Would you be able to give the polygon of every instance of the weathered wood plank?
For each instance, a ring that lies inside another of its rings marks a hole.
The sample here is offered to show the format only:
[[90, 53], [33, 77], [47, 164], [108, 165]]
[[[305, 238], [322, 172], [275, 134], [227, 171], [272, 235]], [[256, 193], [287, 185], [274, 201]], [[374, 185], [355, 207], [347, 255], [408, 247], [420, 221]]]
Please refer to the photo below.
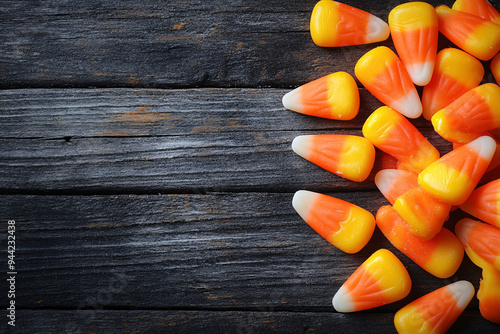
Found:
[[[309, 132], [295, 131], [252, 132], [230, 132], [224, 133], [191, 134], [183, 136], [96, 138], [81, 138], [48, 140], [32, 139], [0, 139], [0, 190], [6, 192], [46, 192], [61, 191], [86, 193], [107, 192], [143, 193], [172, 192], [192, 192], [198, 189], [225, 191], [292, 191], [302, 188], [321, 191], [336, 189], [374, 189], [373, 177], [380, 168], [395, 167], [394, 160], [382, 159], [381, 151], [369, 179], [360, 183], [350, 181], [325, 170], [296, 155], [290, 148], [294, 137]], [[432, 139], [442, 151], [449, 150], [451, 146], [430, 129], [424, 129], [423, 133]], [[360, 130], [335, 130], [327, 133], [362, 135]]]
[[[20, 331], [30, 333], [67, 333], [78, 334], [89, 333], [102, 334], [125, 333], [205, 333], [211, 334], [230, 333], [242, 334], [287, 333], [332, 333], [332, 328], [337, 333], [396, 333], [393, 323], [393, 314], [364, 313], [360, 314], [346, 314], [307, 312], [276, 312], [266, 309], [260, 312], [215, 311], [159, 311], [103, 310], [88, 310], [71, 311], [63, 310], [21, 310], [16, 325]], [[450, 329], [449, 333], [495, 333], [498, 329], [498, 325], [485, 321], [478, 312], [465, 312]]]
[[[408, 268], [413, 281], [412, 293], [403, 301], [380, 308], [375, 312], [394, 312], [408, 302], [445, 284], [461, 279], [469, 279], [477, 288], [481, 271], [467, 259], [456, 274], [448, 279], [437, 279], [424, 271], [392, 247], [378, 229], [365, 249], [351, 256], [336, 249], [318, 235], [296, 214], [291, 205], [291, 194], [241, 193], [235, 194], [184, 195], [52, 196], [0, 195], [0, 227], [6, 231], [7, 220], [16, 220], [16, 305], [20, 308], [72, 308], [80, 309], [101, 307], [118, 309], [211, 309], [297, 311], [318, 311], [333, 312], [330, 299], [344, 281], [371, 253], [380, 248], [392, 249]], [[386, 202], [378, 192], [345, 192], [329, 194], [359, 205], [374, 213]], [[451, 228], [462, 214], [456, 210], [446, 225]], [[470, 310], [477, 310], [477, 299], [470, 304]], [[0, 254], [6, 258], [6, 247], [2, 247]], [[2, 279], [0, 289], [8, 283]]]
[[[0, 144], [0, 187], [2, 191], [29, 192], [46, 191], [93, 192], [99, 191], [152, 193], [159, 192], [192, 192], [196, 189], [235, 191], [247, 190], [290, 191], [302, 188], [325, 190], [336, 188], [351, 189], [373, 189], [373, 175], [382, 167], [383, 159], [379, 159], [368, 181], [358, 184], [332, 174], [293, 154], [290, 145], [294, 137], [301, 134], [326, 133], [361, 134], [361, 127], [366, 117], [381, 104], [364, 89], [360, 89], [363, 103], [358, 118], [349, 122], [326, 120], [298, 114], [284, 109], [280, 99], [287, 90], [277, 89], [196, 89], [182, 90], [130, 89], [70, 89], [25, 89], [0, 91]], [[429, 128], [430, 123], [421, 118], [414, 122], [443, 153], [452, 147]]]
[[[0, 91], [0, 138], [39, 138], [88, 137], [116, 137], [163, 136], [239, 132], [256, 132], [286, 130], [311, 130], [360, 129], [368, 116], [382, 104], [364, 88], [360, 89], [361, 106], [357, 117], [350, 121], [340, 121], [323, 119], [299, 114], [285, 109], [281, 102], [283, 95], [291, 90], [285, 89], [179, 89], [168, 90], [156, 89], [21, 89]], [[431, 127], [431, 123], [422, 118], [412, 121], [417, 127]]]
[[[309, 17], [316, 1], [307, 0], [293, 1], [205, 1], [195, 0], [155, 1], [87, 1], [77, 4], [73, 1], [49, 1], [37, 2], [25, 1], [3, 1], [0, 5], [0, 70], [2, 74], [1, 88], [71, 86], [85, 87], [136, 86], [171, 87], [213, 86], [224, 87], [246, 87], [269, 86], [286, 87], [299, 84], [329, 73], [341, 70], [353, 73], [354, 65], [361, 55], [376, 45], [370, 45], [341, 48], [318, 48], [312, 42], [309, 32]], [[389, 12], [397, 3], [393, 1], [371, 1], [353, 0], [346, 2], [375, 14], [386, 20]], [[430, 1], [435, 6], [441, 1]], [[381, 44], [391, 45], [389, 40]]]

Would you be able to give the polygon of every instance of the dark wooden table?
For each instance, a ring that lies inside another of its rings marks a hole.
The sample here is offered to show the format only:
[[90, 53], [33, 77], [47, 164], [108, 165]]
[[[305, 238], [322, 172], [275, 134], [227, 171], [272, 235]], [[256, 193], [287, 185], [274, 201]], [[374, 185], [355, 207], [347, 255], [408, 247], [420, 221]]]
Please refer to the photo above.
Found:
[[[432, 277], [391, 246], [377, 229], [370, 243], [359, 254], [347, 255], [334, 248], [304, 223], [290, 205], [294, 191], [304, 189], [330, 194], [359, 205], [374, 213], [386, 202], [373, 183], [373, 176], [381, 167], [380, 158], [367, 182], [353, 183], [329, 173], [293, 154], [290, 145], [294, 137], [302, 134], [337, 133], [358, 134], [366, 117], [381, 104], [361, 87], [361, 112], [354, 121], [345, 122], [317, 119], [287, 111], [281, 106], [281, 98], [289, 89], [340, 69], [352, 74], [357, 59], [376, 45], [327, 49], [314, 46], [309, 35], [309, 16], [316, 1], [212, 0], [37, 1], [5, 0], [0, 2], [0, 217], [1, 239], [0, 332], [18, 333], [394, 333], [393, 313], [417, 297], [458, 279], [467, 279], [478, 289], [481, 272], [466, 258], [456, 275], [444, 280]], [[372, 252], [383, 247], [392, 250], [407, 267], [414, 282], [410, 295], [400, 302], [356, 314], [335, 313], [330, 300], [342, 283]], [[454, 333], [499, 333], [500, 327], [481, 318], [476, 297], [450, 331]], [[386, 19], [390, 10], [402, 1], [345, 1]], [[428, 121], [420, 119], [413, 122], [444, 153], [452, 147], [433, 132]], [[15, 227], [15, 268], [8, 269], [7, 240], [9, 220]], [[15, 298], [8, 297], [7, 272], [15, 271]], [[15, 327], [9, 326], [6, 308], [15, 300]], [[455, 210], [446, 224], [450, 229], [463, 214]], [[484, 82], [494, 80], [488, 71]], [[377, 44], [391, 46], [391, 40]]]

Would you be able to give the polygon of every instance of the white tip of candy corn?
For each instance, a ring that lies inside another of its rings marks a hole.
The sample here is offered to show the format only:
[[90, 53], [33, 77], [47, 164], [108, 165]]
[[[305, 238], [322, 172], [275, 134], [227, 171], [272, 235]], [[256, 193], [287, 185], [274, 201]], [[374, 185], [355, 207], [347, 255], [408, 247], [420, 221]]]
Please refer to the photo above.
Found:
[[305, 220], [309, 214], [310, 210], [312, 204], [319, 194], [317, 193], [305, 190], [298, 190], [294, 195], [292, 201], [292, 206], [301, 217]]
[[300, 94], [299, 89], [300, 87], [297, 88], [285, 94], [282, 99], [282, 103], [285, 108], [293, 111], [300, 112], [302, 109], [302, 104], [300, 100]]
[[422, 113], [422, 105], [418, 94], [416, 90], [408, 92], [409, 93], [405, 97], [400, 99], [401, 100], [394, 101], [391, 107], [399, 112], [405, 116], [409, 118], [418, 118]]
[[477, 155], [486, 160], [491, 160], [496, 149], [496, 143], [494, 139], [488, 136], [482, 136], [467, 144], [469, 147], [471, 149], [477, 153]]
[[470, 302], [475, 294], [475, 290], [472, 284], [468, 281], [462, 280], [451, 284], [447, 286], [449, 293], [453, 296], [456, 301], [456, 307], [459, 309], [464, 310]]
[[332, 302], [334, 308], [337, 312], [341, 312], [345, 313], [350, 312], [354, 312], [355, 310], [355, 305], [350, 294], [349, 290], [344, 286], [342, 286], [333, 297]]
[[371, 16], [366, 29], [366, 43], [372, 43], [382, 41], [388, 38], [390, 34], [390, 30], [389, 26], [386, 22], [379, 18], [375, 16]]
[[435, 62], [428, 62], [420, 63], [407, 66], [406, 68], [412, 80], [416, 85], [420, 86], [424, 86], [428, 84], [431, 80], [434, 68]]
[[309, 135], [302, 135], [294, 138], [292, 142], [292, 150], [297, 154], [302, 157], [307, 159], [307, 157], [309, 154], [310, 142], [311, 136]]
[[375, 183], [377, 187], [384, 196], [391, 201], [390, 199], [394, 199], [398, 196], [417, 185], [417, 174], [409, 171], [396, 169], [385, 169], [379, 171], [376, 175], [374, 179]]

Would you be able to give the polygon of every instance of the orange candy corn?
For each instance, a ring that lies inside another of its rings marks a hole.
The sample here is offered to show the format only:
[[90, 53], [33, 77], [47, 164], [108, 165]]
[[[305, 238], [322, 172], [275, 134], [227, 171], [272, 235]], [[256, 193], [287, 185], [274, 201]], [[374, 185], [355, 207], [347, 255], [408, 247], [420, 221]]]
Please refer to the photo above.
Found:
[[394, 8], [389, 15], [389, 25], [393, 41], [398, 54], [412, 80], [416, 85], [423, 86], [429, 83], [431, 79], [436, 58], [438, 39], [438, 22], [437, 15], [433, 6], [423, 2], [408, 2]]
[[474, 296], [475, 290], [473, 286], [470, 282], [462, 280], [443, 287], [425, 295], [415, 300], [398, 311], [395, 316], [394, 321], [395, 326], [398, 333], [444, 334], [452, 326], [468, 305]]
[[408, 225], [409, 232], [423, 240], [430, 240], [440, 231], [444, 223], [447, 219], [451, 208], [451, 204], [440, 201], [418, 186], [407, 191], [396, 199], [394, 204], [394, 208], [405, 221]]
[[423, 115], [425, 119], [430, 120], [433, 115], [439, 110], [444, 108], [469, 90], [478, 86], [484, 75], [484, 68], [480, 61], [463, 51], [453, 48], [447, 48], [440, 51], [437, 55], [435, 67], [431, 81], [423, 89], [422, 97]]
[[407, 224], [396, 211], [393, 207], [387, 205], [381, 207], [378, 211], [376, 217], [376, 224], [392, 245], [402, 252], [422, 268], [431, 274], [439, 278], [447, 278], [453, 275], [458, 269], [462, 261], [464, 254], [464, 250], [462, 244], [454, 234], [446, 228], [442, 228], [431, 240], [423, 240], [410, 233], [407, 228]]
[[483, 268], [482, 277], [483, 278], [480, 282], [480, 286], [477, 295], [479, 302], [479, 307], [481, 315], [486, 319], [495, 323], [500, 324], [500, 271], [497, 270], [490, 266]]
[[[497, 270], [500, 270], [500, 229], [496, 227], [474, 220], [468, 218], [464, 218], [457, 223], [455, 227], [455, 233], [462, 243], [465, 249], [469, 248], [482, 259], [491, 265]], [[479, 265], [482, 263], [476, 263]]]
[[282, 101], [285, 108], [304, 114], [319, 117], [340, 120], [351, 120], [357, 115], [359, 108], [360, 101], [358, 87], [352, 76], [345, 72], [336, 72], [305, 84], [285, 94]]
[[458, 147], [431, 164], [420, 173], [418, 177], [419, 186], [433, 196], [442, 201], [454, 205], [460, 205], [469, 197], [488, 167], [496, 148], [496, 143], [491, 137], [483, 136], [465, 145]]
[[368, 177], [374, 164], [375, 156], [375, 149], [371, 143], [366, 139], [360, 136], [346, 135], [325, 134], [323, 135], [309, 135], [299, 136], [294, 139], [292, 143], [292, 148], [295, 153], [315, 164], [335, 174], [356, 182], [362, 182]]
[[316, 45], [323, 47], [332, 47], [356, 45], [379, 42], [387, 39], [390, 34], [389, 26], [384, 21], [377, 17], [364, 11], [335, 1], [327, 0], [321, 0], [315, 6], [312, 12], [310, 23], [310, 30], [313, 41]]
[[469, 91], [461, 96], [449, 105], [442, 109], [432, 116], [431, 120], [434, 128], [437, 133], [444, 138], [450, 141], [464, 143], [470, 142], [488, 131], [500, 126], [500, 88], [497, 84], [488, 83], [479, 86]]
[[376, 110], [368, 117], [363, 126], [362, 130], [364, 137], [368, 139], [375, 146], [386, 153], [392, 156], [405, 165], [407, 169], [417, 173], [420, 172], [431, 163], [438, 159], [440, 155], [437, 150], [405, 117], [384, 105]]
[[467, 200], [460, 206], [462, 210], [487, 223], [500, 228], [500, 179], [497, 179], [486, 184], [474, 190]]
[[399, 196], [403, 194], [407, 191], [417, 186], [418, 187], [417, 174], [409, 171], [397, 169], [383, 169], [378, 172], [375, 176], [374, 180], [377, 187], [388, 201], [393, 204]]
[[361, 250], [369, 241], [375, 229], [375, 219], [371, 213], [360, 207], [340, 199], [333, 197], [317, 193], [304, 190], [300, 190], [295, 193], [292, 203], [294, 208], [303, 219], [320, 235], [336, 247], [347, 253], [355, 253]]
[[497, 83], [500, 84], [500, 53], [493, 58], [490, 64], [490, 68], [493, 75]]
[[364, 310], [374, 308], [400, 300], [407, 296], [411, 288], [411, 279], [406, 269], [399, 259], [391, 252], [385, 249], [380, 249], [374, 253], [362, 264], [356, 270], [346, 281], [337, 292], [333, 298], [332, 303], [336, 311], [341, 312], [351, 312]]
[[475, 15], [492, 22], [500, 25], [500, 13], [486, 0], [456, 0], [451, 9], [464, 12]]
[[462, 49], [475, 57], [485, 61], [489, 60], [495, 56], [500, 50], [500, 26], [490, 21], [484, 19], [478, 16], [460, 11], [454, 10], [445, 5], [441, 5], [436, 8], [436, 12], [438, 16], [439, 27], [439, 31], [453, 43]]
[[393, 51], [386, 47], [381, 46], [371, 50], [361, 57], [358, 61], [355, 67], [355, 75], [368, 91], [370, 91], [376, 98], [389, 107], [410, 118], [416, 118], [420, 116], [422, 112], [422, 107], [418, 93], [402, 62]]

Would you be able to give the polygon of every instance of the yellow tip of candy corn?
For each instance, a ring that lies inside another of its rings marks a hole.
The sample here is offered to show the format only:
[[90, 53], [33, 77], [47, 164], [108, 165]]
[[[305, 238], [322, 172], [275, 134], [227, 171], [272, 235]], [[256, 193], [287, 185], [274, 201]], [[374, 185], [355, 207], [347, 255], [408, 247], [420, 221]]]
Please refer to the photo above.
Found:
[[470, 195], [487, 169], [490, 162], [496, 149], [496, 144], [495, 140], [488, 136], [483, 136], [450, 152], [434, 162], [427, 167], [419, 174], [418, 179], [419, 186], [433, 196], [442, 201], [454, 205], [461, 205]]
[[380, 306], [397, 301], [407, 296], [411, 288], [411, 279], [406, 269], [399, 259], [391, 252], [385, 249], [380, 249], [371, 255], [347, 280], [341, 287], [334, 296], [332, 300], [333, 307], [339, 312], [351, 312], [364, 310]]
[[352, 254], [361, 250], [369, 241], [374, 231], [375, 225], [375, 219], [371, 213], [364, 209], [353, 204], [337, 198], [305, 190], [300, 190], [295, 193], [292, 202], [293, 207], [297, 212], [315, 231], [332, 244], [344, 252]]
[[352, 120], [358, 113], [360, 101], [358, 88], [356, 83], [352, 76], [345, 72], [336, 72], [305, 84], [289, 92], [283, 96], [282, 102], [285, 108], [304, 114], [319, 117], [340, 120]]
[[323, 47], [333, 47], [364, 44], [378, 42], [385, 40], [389, 37], [390, 33], [389, 26], [381, 19], [373, 15], [361, 10], [342, 3], [330, 0], [322, 0], [317, 2], [312, 12], [310, 23], [310, 30], [313, 41], [316, 45]]
[[323, 134], [325, 135], [305, 135], [296, 137], [292, 143], [292, 150], [300, 156], [321, 167], [335, 174], [356, 182], [362, 182], [368, 177], [373, 167], [375, 158], [375, 149], [371, 143], [364, 137], [348, 135]]
[[394, 321], [395, 326], [398, 333], [416, 333], [443, 334], [449, 329], [462, 313], [473, 298], [475, 290], [472, 284], [467, 281], [459, 281], [443, 287], [423, 296], [407, 305], [398, 311], [395, 316]]

